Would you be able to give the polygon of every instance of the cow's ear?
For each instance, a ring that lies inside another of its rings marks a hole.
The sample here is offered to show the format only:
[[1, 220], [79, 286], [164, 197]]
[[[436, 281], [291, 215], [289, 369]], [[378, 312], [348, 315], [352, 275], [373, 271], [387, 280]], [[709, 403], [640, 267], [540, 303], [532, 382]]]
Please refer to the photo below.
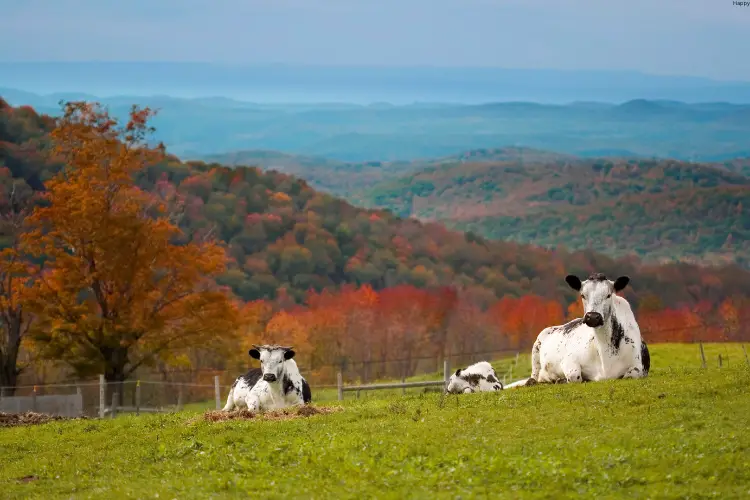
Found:
[[292, 359], [295, 355], [296, 354], [294, 350], [290, 349], [284, 352], [284, 359], [287, 360], [288, 360]]
[[614, 289], [616, 292], [620, 292], [621, 290], [625, 289], [628, 284], [629, 284], [630, 278], [627, 276], [620, 276], [622, 277], [618, 277], [614, 283]]
[[258, 349], [252, 348], [254, 349], [250, 349], [248, 353], [250, 357], [254, 358], [255, 359], [260, 359], [260, 353]]
[[573, 275], [567, 275], [565, 279], [565, 280], [569, 286], [573, 289], [577, 291], [580, 291], [582, 285], [581, 281], [577, 276]]
[[457, 369], [454, 375], [456, 376], [460, 376], [461, 371], [460, 367], [459, 369]]

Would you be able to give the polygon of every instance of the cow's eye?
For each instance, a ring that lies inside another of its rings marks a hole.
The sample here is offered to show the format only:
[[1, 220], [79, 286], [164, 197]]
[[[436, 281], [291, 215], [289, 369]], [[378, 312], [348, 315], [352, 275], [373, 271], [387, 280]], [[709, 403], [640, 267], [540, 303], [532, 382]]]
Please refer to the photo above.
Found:
[[612, 294], [610, 293], [607, 297], [607, 299], [611, 298]]

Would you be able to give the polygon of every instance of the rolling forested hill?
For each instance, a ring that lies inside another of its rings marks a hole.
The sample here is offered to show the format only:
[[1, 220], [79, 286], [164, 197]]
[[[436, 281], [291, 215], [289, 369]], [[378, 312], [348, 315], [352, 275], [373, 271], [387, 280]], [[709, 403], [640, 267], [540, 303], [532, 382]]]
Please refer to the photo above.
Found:
[[[633, 279], [632, 299], [657, 294], [666, 306], [693, 303], [698, 299], [716, 303], [729, 296], [750, 294], [750, 273], [735, 266], [708, 268], [685, 264], [653, 267], [634, 258], [616, 260], [592, 251], [570, 252], [561, 247], [548, 250], [516, 242], [490, 241], [476, 235], [448, 230], [442, 224], [403, 219], [387, 211], [357, 208], [346, 201], [312, 189], [304, 180], [276, 172], [264, 172], [256, 168], [232, 168], [200, 162], [183, 162], [174, 157], [149, 167], [138, 181], [142, 189], [162, 191], [184, 210], [181, 225], [187, 238], [215, 237], [225, 242], [232, 261], [229, 271], [220, 280], [246, 300], [276, 297], [282, 290], [300, 302], [309, 290], [335, 289], [345, 284], [370, 284], [377, 289], [406, 283], [422, 287], [453, 285], [480, 297], [520, 296], [529, 293], [570, 303], [576, 296], [562, 281], [566, 273], [586, 274], [596, 269], [613, 275], [628, 274]], [[15, 183], [17, 189], [44, 189], [44, 181], [60, 168], [46, 156], [53, 120], [28, 108], [13, 108], [0, 101], [0, 207], [9, 211], [7, 189]], [[717, 186], [728, 191], [744, 189], [744, 179], [727, 172], [720, 181], [698, 177], [690, 181], [697, 184], [718, 182]], [[534, 203], [558, 203], [548, 191], [558, 184], [551, 183], [545, 190], [527, 191], [525, 197], [538, 196]], [[627, 188], [615, 181], [602, 184], [596, 199], [623, 192]], [[589, 191], [570, 188], [574, 200], [592, 195]], [[606, 175], [616, 177], [628, 174], [612, 167]], [[642, 191], [648, 193], [658, 182], [644, 182]], [[665, 178], [681, 175], [666, 169]], [[477, 179], [463, 184], [476, 184]], [[519, 180], [520, 187], [528, 182]]]

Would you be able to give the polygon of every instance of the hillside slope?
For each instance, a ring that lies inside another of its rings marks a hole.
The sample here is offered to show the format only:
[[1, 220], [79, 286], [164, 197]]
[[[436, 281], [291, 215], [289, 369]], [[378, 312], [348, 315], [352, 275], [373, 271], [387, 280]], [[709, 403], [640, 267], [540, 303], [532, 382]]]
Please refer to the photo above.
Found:
[[706, 263], [735, 262], [750, 267], [750, 177], [743, 175], [743, 162], [739, 161], [725, 165], [701, 165], [671, 160], [575, 159], [564, 158], [541, 161], [532, 158], [507, 161], [462, 160], [434, 165], [353, 193], [351, 199], [366, 206], [386, 208], [403, 217], [411, 216], [426, 220], [438, 220], [456, 228], [474, 231], [486, 237], [552, 247], [562, 244], [574, 249], [588, 248], [615, 256], [635, 254], [651, 261], [687, 260]]
[[[385, 396], [378, 390], [334, 403], [340, 411], [303, 417], [293, 415], [283, 418], [268, 416], [217, 422], [195, 411], [62, 422], [0, 430], [5, 462], [0, 471], [6, 498], [51, 498], [91, 492], [91, 496], [150, 498], [237, 498], [259, 490], [269, 499], [375, 498], [380, 499], [431, 498], [440, 499], [471, 498], [525, 499], [540, 498], [745, 498], [750, 487], [750, 469], [747, 465], [750, 371], [739, 366], [699, 369], [696, 353], [693, 366], [670, 369], [658, 363], [647, 379], [541, 386], [446, 397], [436, 393]], [[317, 388], [313, 386], [313, 405], [305, 415], [333, 404], [319, 402]], [[656, 360], [667, 354], [670, 346], [654, 346]]]
[[[637, 305], [639, 298], [656, 293], [667, 306], [704, 300], [715, 303], [733, 295], [750, 295], [750, 273], [733, 266], [711, 269], [688, 265], [650, 267], [635, 259], [614, 260], [592, 252], [570, 253], [561, 249], [555, 251], [509, 242], [489, 242], [473, 234], [450, 231], [441, 225], [401, 219], [386, 211], [359, 209], [342, 200], [317, 191], [295, 177], [273, 172], [264, 173], [255, 168], [231, 168], [197, 162], [183, 163], [173, 156], [146, 169], [138, 180], [143, 189], [155, 190], [184, 215], [180, 223], [186, 239], [215, 237], [225, 242], [233, 262], [221, 281], [245, 299], [271, 298], [286, 294], [301, 301], [308, 290], [334, 289], [346, 284], [370, 284], [377, 289], [400, 284], [411, 284], [422, 287], [455, 285], [480, 298], [531, 293], [570, 304], [577, 296], [562, 281], [566, 273], [585, 275], [595, 270], [615, 275], [629, 274], [634, 282], [628, 293]], [[12, 108], [0, 102], [0, 187], [7, 188], [13, 182], [22, 182], [35, 189], [43, 189], [43, 183], [60, 167], [48, 161], [44, 153], [52, 121], [28, 108]]]

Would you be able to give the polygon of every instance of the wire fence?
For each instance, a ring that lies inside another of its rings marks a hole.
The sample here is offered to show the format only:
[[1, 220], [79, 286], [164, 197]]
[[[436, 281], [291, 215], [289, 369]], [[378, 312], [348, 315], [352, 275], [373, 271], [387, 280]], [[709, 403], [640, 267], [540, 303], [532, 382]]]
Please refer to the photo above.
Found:
[[[148, 380], [129, 380], [122, 382], [107, 382], [103, 378], [82, 380], [69, 383], [16, 386], [12, 396], [9, 388], [0, 388], [0, 411], [14, 413], [29, 411], [67, 416], [112, 417], [122, 413], [145, 413], [219, 409], [223, 407], [232, 383], [238, 374], [227, 371], [213, 375], [213, 384], [180, 381]], [[350, 363], [335, 384], [317, 383], [301, 370], [311, 384], [314, 401], [330, 401], [341, 398], [344, 391], [356, 392], [356, 397], [373, 385], [392, 394], [404, 394], [407, 390], [440, 391], [451, 371], [480, 360], [491, 360], [504, 384], [529, 376], [528, 356], [515, 351], [503, 350], [463, 353], [443, 358], [438, 368], [434, 357], [396, 359], [385, 362], [394, 364], [414, 363], [417, 368], [411, 376], [380, 379], [375, 378], [364, 384], [360, 374], [363, 367], [377, 365], [383, 362], [370, 362]], [[745, 345], [733, 345], [731, 350], [724, 344], [713, 344], [705, 349], [702, 342], [698, 342], [687, 360], [678, 361], [682, 366], [727, 367], [740, 364], [750, 366], [750, 357]]]

